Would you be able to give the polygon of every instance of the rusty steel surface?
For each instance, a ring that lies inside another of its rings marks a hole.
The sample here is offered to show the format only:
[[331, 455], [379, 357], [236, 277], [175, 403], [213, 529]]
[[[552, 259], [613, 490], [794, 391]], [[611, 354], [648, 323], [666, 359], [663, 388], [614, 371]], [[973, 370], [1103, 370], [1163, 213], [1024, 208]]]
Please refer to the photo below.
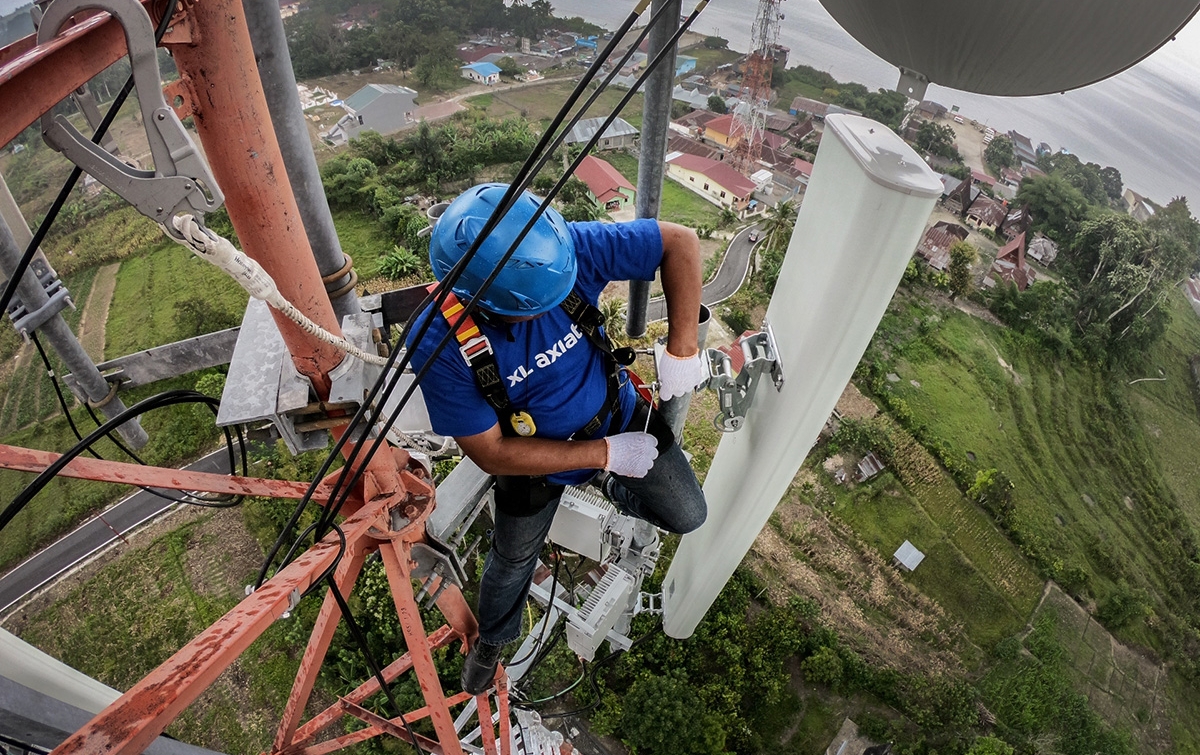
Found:
[[[300, 665], [273, 744], [273, 750], [279, 751], [292, 744], [297, 726], [307, 704], [340, 619], [339, 607], [331, 592], [327, 592]], [[334, 580], [343, 594], [349, 594], [362, 568], [366, 554], [364, 541], [356, 541], [347, 544], [347, 552], [334, 574]]]
[[[289, 747], [310, 743], [322, 731], [330, 726], [342, 716], [341, 708], [335, 704], [315, 716], [298, 729]], [[412, 662], [410, 653], [406, 653], [383, 669], [383, 678], [390, 684], [402, 674], [412, 670]], [[380, 691], [378, 681], [373, 676], [348, 695], [342, 696], [344, 700], [360, 704]], [[437, 649], [448, 644], [457, 636], [448, 626], [443, 626], [433, 632], [428, 639], [431, 649]], [[425, 708], [410, 715], [424, 717], [429, 714]]]
[[[309, 483], [281, 480], [275, 480], [190, 471], [81, 457], [72, 460], [59, 474], [68, 477], [182, 491], [297, 499], [301, 498], [309, 487]], [[0, 444], [0, 468], [24, 472], [40, 473], [62, 456], [56, 453]], [[314, 499], [318, 501], [327, 501], [332, 483], [327, 481], [317, 488]]]
[[[262, 265], [274, 280], [282, 295], [315, 323], [336, 336], [342, 333], [309, 245], [270, 118], [240, 0], [199, 0], [187, 10], [195, 44], [170, 44], [191, 112], [212, 170], [225, 195], [228, 212], [244, 251]], [[330, 383], [328, 374], [345, 356], [331, 345], [322, 342], [304, 332], [295, 324], [272, 308], [273, 315], [298, 371], [310, 379], [320, 399], [327, 399]]]

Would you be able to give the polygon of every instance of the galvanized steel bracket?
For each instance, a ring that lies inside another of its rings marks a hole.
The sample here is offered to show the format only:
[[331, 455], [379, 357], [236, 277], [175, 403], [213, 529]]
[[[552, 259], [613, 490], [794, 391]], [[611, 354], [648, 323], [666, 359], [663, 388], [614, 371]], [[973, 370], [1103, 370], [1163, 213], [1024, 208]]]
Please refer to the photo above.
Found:
[[741, 370], [734, 377], [730, 356], [717, 349], [707, 349], [706, 354], [710, 377], [705, 386], [717, 392], [721, 411], [714, 419], [715, 428], [723, 432], [732, 432], [740, 429], [760, 383], [768, 374], [777, 392], [781, 390], [784, 383], [784, 373], [771, 326], [768, 322], [764, 322], [764, 331], [745, 335], [740, 343], [744, 360]]
[[14, 296], [7, 312], [16, 330], [26, 341], [30, 341], [30, 335], [54, 316], [68, 307], [74, 308], [74, 304], [66, 287], [43, 255], [39, 253], [32, 260], [29, 269], [35, 276], [50, 299], [35, 310], [29, 310], [26, 304], [18, 296]]

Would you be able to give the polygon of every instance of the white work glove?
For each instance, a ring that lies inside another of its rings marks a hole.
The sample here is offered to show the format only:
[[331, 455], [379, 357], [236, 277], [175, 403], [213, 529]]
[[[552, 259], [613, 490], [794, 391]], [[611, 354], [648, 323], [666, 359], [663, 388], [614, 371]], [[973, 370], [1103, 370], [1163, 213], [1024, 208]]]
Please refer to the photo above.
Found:
[[652, 467], [658, 455], [656, 437], [644, 432], [627, 432], [604, 438], [607, 445], [607, 461], [603, 469], [614, 474], [627, 477], [640, 478], [645, 476]]
[[706, 382], [708, 376], [699, 351], [691, 357], [677, 357], [665, 350], [658, 365], [659, 399], [663, 401], [689, 393]]

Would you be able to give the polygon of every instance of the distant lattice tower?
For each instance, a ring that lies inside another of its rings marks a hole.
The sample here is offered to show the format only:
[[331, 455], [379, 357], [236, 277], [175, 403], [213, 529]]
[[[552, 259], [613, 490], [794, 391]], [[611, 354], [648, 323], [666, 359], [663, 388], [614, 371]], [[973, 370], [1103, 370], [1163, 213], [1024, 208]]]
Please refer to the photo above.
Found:
[[759, 0], [758, 7], [752, 31], [750, 52], [744, 65], [742, 85], [739, 94], [739, 101], [734, 109], [734, 119], [730, 140], [735, 143], [732, 158], [733, 167], [747, 176], [757, 171], [761, 152], [771, 91], [771, 77], [778, 46], [782, 0]]

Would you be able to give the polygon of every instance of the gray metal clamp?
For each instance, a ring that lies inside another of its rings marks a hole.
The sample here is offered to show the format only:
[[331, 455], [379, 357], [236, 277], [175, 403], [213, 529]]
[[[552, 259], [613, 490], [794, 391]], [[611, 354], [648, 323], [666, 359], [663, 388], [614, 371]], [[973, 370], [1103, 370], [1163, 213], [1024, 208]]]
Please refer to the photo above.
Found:
[[176, 214], [192, 214], [202, 223], [203, 214], [220, 208], [224, 198], [208, 167], [175, 112], [166, 103], [162, 93], [153, 25], [144, 8], [135, 0], [54, 0], [47, 9], [38, 30], [38, 43], [42, 44], [54, 38], [72, 15], [88, 8], [108, 12], [124, 29], [138, 99], [154, 165], [153, 172], [131, 167], [85, 137], [63, 116], [46, 113], [41, 118], [43, 138], [53, 148], [105, 186], [133, 205], [140, 213], [163, 225], [174, 238], [181, 238], [169, 221]]
[[709, 349], [705, 352], [710, 377], [705, 386], [717, 392], [721, 411], [714, 419], [715, 428], [723, 432], [731, 432], [741, 429], [747, 411], [752, 404], [756, 392], [765, 375], [769, 374], [776, 390], [781, 390], [784, 382], [784, 374], [770, 323], [764, 322], [764, 331], [745, 335], [740, 342], [745, 364], [735, 377], [729, 356], [717, 349]]

